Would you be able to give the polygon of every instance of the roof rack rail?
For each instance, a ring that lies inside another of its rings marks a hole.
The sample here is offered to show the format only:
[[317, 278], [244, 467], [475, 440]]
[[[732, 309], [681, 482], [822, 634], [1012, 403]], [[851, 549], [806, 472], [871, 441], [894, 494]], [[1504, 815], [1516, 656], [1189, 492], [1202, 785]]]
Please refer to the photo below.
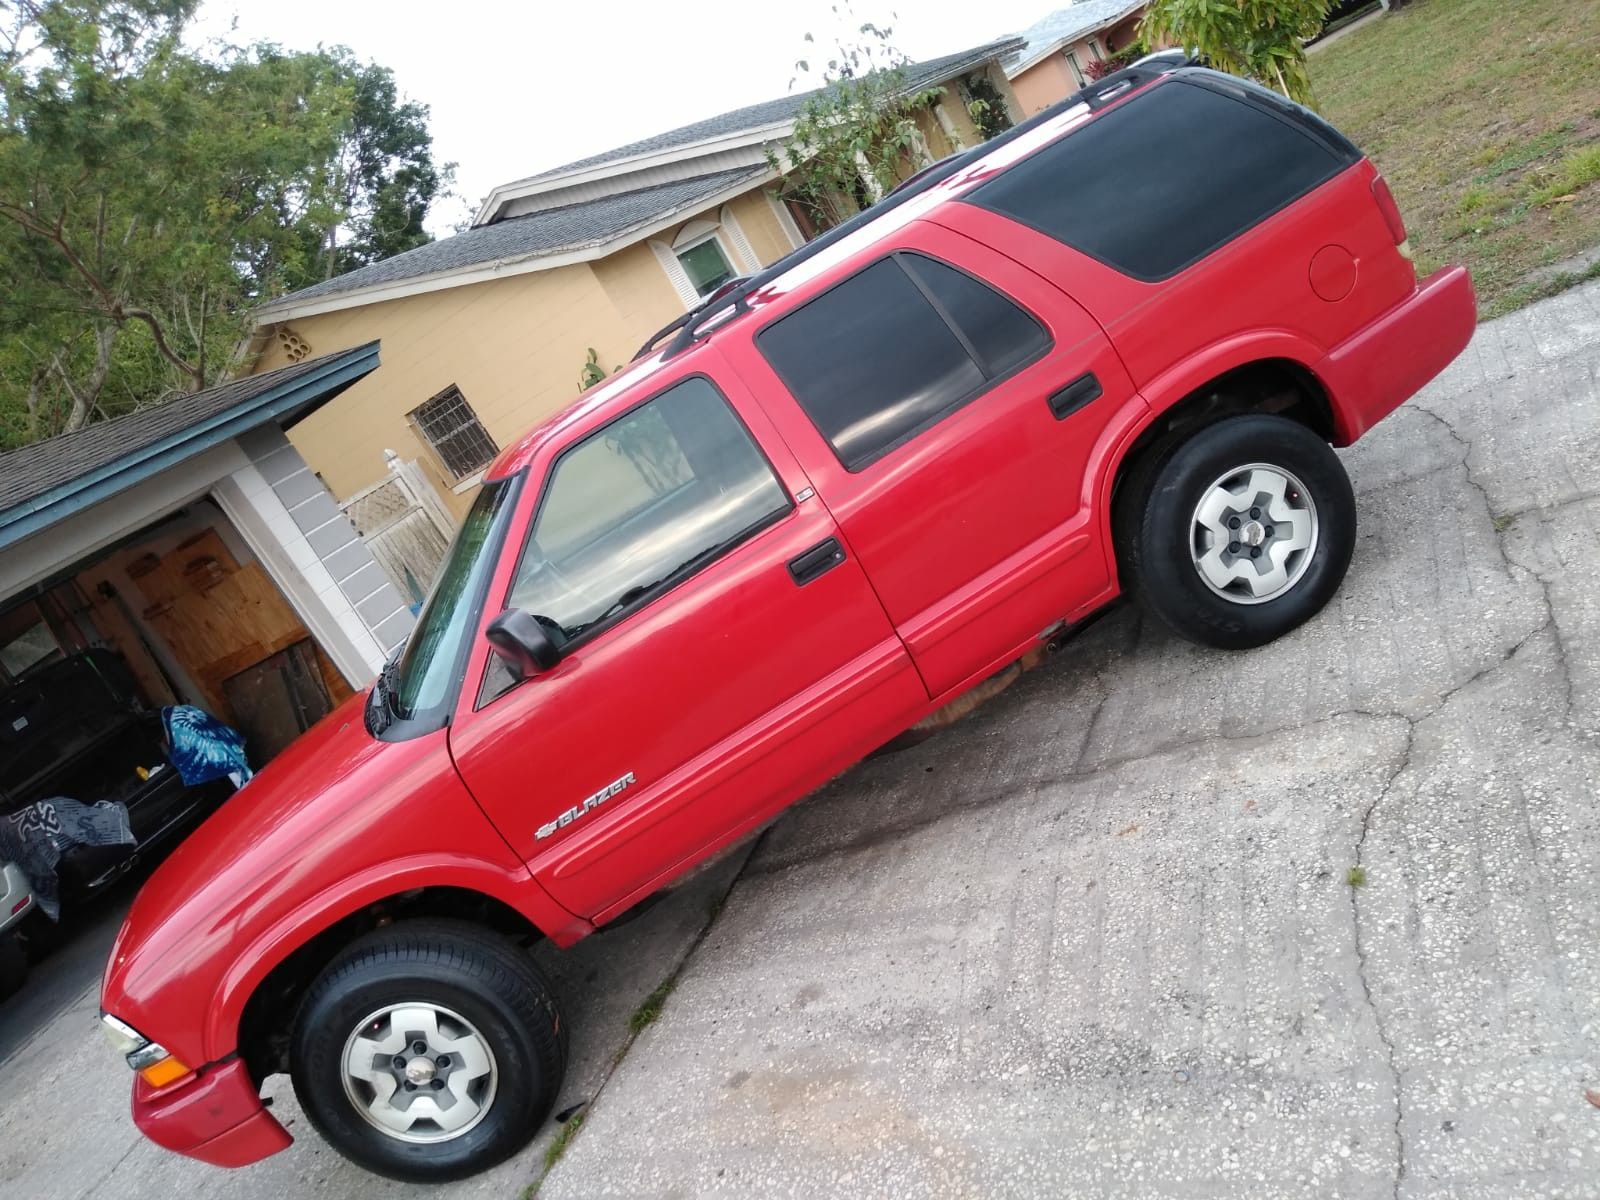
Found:
[[711, 305], [733, 290], [749, 280], [751, 276], [736, 276], [726, 281], [682, 315], [660, 329], [650, 336], [630, 360], [634, 362], [646, 356], [667, 335], [678, 330], [694, 319]]
[[679, 329], [692, 320], [697, 315], [698, 305], [683, 314], [654, 333], [646, 340], [631, 358], [629, 363], [636, 362], [650, 353], [661, 340], [669, 334]]
[[902, 182], [884, 198], [750, 276], [732, 280], [695, 308], [653, 336], [640, 351], [640, 358], [669, 333], [677, 333], [663, 354], [670, 359], [692, 347], [709, 328], [709, 319], [732, 307], [737, 315], [749, 311], [748, 297], [793, 267], [805, 261], [961, 170], [964, 166], [1082, 103], [1094, 111], [1159, 77], [1195, 63], [1184, 51], [1172, 51], [1154, 55], [1087, 85], [987, 141], [937, 161]]

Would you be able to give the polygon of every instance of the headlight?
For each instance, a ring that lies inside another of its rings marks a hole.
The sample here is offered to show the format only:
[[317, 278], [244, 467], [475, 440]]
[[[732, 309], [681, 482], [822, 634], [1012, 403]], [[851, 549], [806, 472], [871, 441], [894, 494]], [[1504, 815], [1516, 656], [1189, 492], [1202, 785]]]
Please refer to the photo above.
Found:
[[159, 1088], [176, 1082], [192, 1074], [188, 1066], [170, 1054], [164, 1047], [147, 1039], [130, 1026], [110, 1014], [101, 1013], [101, 1021], [107, 1037], [114, 1049], [124, 1057], [130, 1068], [134, 1070], [152, 1086]]
[[148, 1040], [131, 1027], [112, 1015], [103, 1013], [100, 1018], [107, 1038], [114, 1050], [125, 1057], [141, 1049], [149, 1044]]

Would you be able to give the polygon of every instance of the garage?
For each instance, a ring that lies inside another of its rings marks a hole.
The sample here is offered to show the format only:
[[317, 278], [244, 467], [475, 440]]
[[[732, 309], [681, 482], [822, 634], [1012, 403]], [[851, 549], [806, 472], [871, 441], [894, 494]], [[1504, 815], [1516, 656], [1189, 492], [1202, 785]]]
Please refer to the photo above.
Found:
[[[0, 846], [9, 861], [50, 840], [59, 858], [28, 870], [35, 904], [53, 919], [60, 908], [87, 902], [141, 862], [159, 856], [304, 730], [364, 686], [409, 631], [413, 617], [400, 592], [286, 437], [284, 431], [378, 366], [375, 343], [191, 395], [0, 456]], [[243, 756], [207, 770], [191, 768], [184, 750], [197, 736]], [[73, 822], [100, 822], [103, 845]]]

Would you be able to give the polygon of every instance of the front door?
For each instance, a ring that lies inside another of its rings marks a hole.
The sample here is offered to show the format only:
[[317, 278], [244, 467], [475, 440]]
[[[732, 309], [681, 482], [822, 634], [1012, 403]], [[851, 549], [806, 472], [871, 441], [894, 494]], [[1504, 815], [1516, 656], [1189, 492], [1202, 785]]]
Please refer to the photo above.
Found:
[[552, 895], [578, 915], [604, 920], [653, 890], [689, 863], [758, 824], [800, 791], [815, 785], [915, 718], [926, 697], [855, 556], [846, 553], [835, 522], [759, 412], [736, 409], [726, 389], [694, 373], [677, 379], [619, 419], [578, 437], [553, 458], [532, 505], [503, 604], [532, 612], [564, 651], [556, 667], [518, 684], [490, 659], [475, 705], [457, 716], [450, 741], [460, 773], [486, 811]]
[[1141, 401], [1102, 328], [1073, 300], [1030, 271], [975, 241], [935, 225], [917, 221], [878, 259], [838, 280], [822, 279], [814, 297], [748, 337], [731, 330], [727, 350], [740, 373], [763, 397], [774, 396], [772, 415], [839, 523], [935, 698], [996, 665], [1052, 624], [1102, 602], [1112, 587], [1111, 567], [1085, 479], [1109, 415]]

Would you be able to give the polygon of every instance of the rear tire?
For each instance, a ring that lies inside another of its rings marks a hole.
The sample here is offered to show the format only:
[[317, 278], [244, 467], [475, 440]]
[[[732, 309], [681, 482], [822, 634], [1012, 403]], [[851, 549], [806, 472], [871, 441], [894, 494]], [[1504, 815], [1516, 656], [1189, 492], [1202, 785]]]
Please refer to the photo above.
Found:
[[1354, 496], [1344, 468], [1329, 445], [1303, 425], [1277, 415], [1249, 414], [1217, 420], [1182, 440], [1164, 444], [1129, 478], [1134, 487], [1122, 500], [1116, 528], [1124, 584], [1146, 608], [1183, 638], [1219, 648], [1242, 649], [1266, 644], [1303, 623], [1326, 606], [1342, 582], [1353, 552], [1356, 524]]
[[378, 930], [354, 942], [319, 975], [302, 1003], [292, 1031], [290, 1063], [296, 1094], [313, 1124], [338, 1151], [372, 1172], [408, 1182], [443, 1182], [478, 1173], [514, 1154], [529, 1141], [553, 1108], [566, 1067], [566, 1039], [554, 996], [526, 952], [499, 936], [467, 922], [417, 919]]

